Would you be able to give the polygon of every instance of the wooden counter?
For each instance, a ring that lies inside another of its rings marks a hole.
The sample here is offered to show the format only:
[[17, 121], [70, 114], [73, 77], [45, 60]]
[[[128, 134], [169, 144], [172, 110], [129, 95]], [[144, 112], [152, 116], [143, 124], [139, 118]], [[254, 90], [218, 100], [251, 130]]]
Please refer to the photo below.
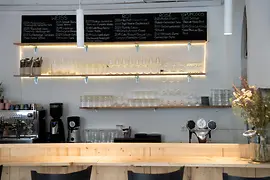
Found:
[[178, 167], [182, 166], [189, 167], [225, 167], [248, 168], [270, 168], [270, 163], [258, 163], [250, 162], [249, 159], [237, 158], [215, 157], [172, 157], [168, 156], [160, 157], [137, 157], [121, 156], [117, 157], [79, 156], [52, 156], [32, 157], [28, 156], [30, 157], [25, 157], [14, 160], [9, 160], [9, 158], [1, 158], [0, 161], [4, 166], [61, 166], [92, 166], [124, 166], [147, 167]]
[[35, 170], [46, 173], [65, 173], [79, 170], [91, 165], [94, 166], [92, 177], [95, 180], [104, 180], [108, 179], [127, 180], [127, 170], [132, 170], [136, 172], [151, 173], [160, 173], [169, 172], [177, 169], [181, 166], [186, 166], [185, 175], [185, 180], [208, 179], [214, 178], [218, 180], [222, 179], [222, 172], [227, 172], [234, 175], [253, 177], [270, 175], [270, 163], [252, 163], [248, 161], [249, 153], [249, 146], [245, 144], [196, 144], [174, 143], [151, 143], [147, 144], [141, 143], [135, 144], [123, 143], [85, 144], [87, 143], [71, 144], [0, 144], [0, 164], [4, 165], [3, 175], [2, 180], [29, 180], [30, 176], [30, 170]]

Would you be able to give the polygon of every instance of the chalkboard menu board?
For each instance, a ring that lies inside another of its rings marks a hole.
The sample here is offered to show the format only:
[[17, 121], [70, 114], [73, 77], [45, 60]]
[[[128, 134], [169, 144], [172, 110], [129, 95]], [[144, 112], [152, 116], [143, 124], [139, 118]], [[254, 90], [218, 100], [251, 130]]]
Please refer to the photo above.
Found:
[[[141, 41], [164, 41], [193, 40], [207, 40], [207, 12], [184, 12], [182, 13], [170, 13], [136, 14], [125, 14], [103, 15], [85, 15], [84, 19], [85, 37], [85, 42], [123, 42], [134, 41], [132, 42]], [[21, 43], [41, 43], [64, 42], [76, 42], [76, 15], [65, 15], [61, 16], [55, 15], [46, 15], [30, 16], [22, 16], [22, 22]]]
[[34, 15], [36, 16], [30, 15], [24, 15], [26, 16], [22, 16], [21, 38], [21, 42], [24, 43], [42, 43], [63, 42], [76, 42], [76, 16], [74, 15]]
[[186, 12], [182, 13], [167, 13], [145, 14], [128, 14], [106, 15], [85, 15], [85, 42], [112, 42], [135, 41], [161, 41], [184, 40], [207, 40], [207, 12]]

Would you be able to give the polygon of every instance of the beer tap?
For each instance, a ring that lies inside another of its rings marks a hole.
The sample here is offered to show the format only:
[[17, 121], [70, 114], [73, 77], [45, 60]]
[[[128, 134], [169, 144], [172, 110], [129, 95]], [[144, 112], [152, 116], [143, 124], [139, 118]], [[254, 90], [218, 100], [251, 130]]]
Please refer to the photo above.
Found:
[[199, 143], [206, 143], [207, 141], [207, 135], [210, 140], [211, 136], [211, 131], [215, 130], [217, 126], [216, 127], [216, 122], [215, 122], [212, 120], [211, 120], [207, 122], [203, 119], [198, 119], [196, 123], [192, 120], [189, 120], [186, 125], [186, 126], [189, 131], [189, 143], [191, 143], [192, 135], [194, 133], [197, 138]]

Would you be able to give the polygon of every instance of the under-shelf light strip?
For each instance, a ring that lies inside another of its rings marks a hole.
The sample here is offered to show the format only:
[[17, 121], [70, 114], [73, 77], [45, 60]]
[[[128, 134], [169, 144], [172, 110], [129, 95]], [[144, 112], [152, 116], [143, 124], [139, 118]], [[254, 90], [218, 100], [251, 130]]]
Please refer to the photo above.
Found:
[[[88, 48], [122, 48], [126, 48], [130, 47], [134, 48], [135, 47], [133, 46], [137, 44], [123, 44], [107, 45], [103, 44], [105, 45], [87, 45]], [[139, 44], [140, 47], [163, 47], [180, 46], [187, 46], [187, 44], [185, 43], [177, 43], [173, 44]], [[75, 45], [41, 45], [39, 46], [37, 45], [38, 48], [77, 48], [77, 46]], [[207, 43], [191, 43], [192, 46], [203, 46]], [[27, 45], [25, 46], [21, 46], [24, 48], [32, 48], [36, 46], [31, 45]]]
[[[118, 76], [85, 76], [81, 75], [83, 76], [66, 76], [60, 77], [62, 76], [56, 77], [44, 77], [40, 76], [37, 78], [42, 79], [85, 79], [85, 77], [88, 77], [90, 79], [117, 79], [135, 79], [133, 78], [137, 75], [131, 76], [122, 76], [124, 75]], [[179, 75], [156, 75], [150, 76], [152, 75], [146, 76], [138, 76], [141, 78], [177, 78], [181, 77], [186, 78], [187, 75], [186, 74], [183, 74]], [[190, 75], [193, 77], [199, 77], [203, 78], [207, 75]], [[20, 77], [24, 79], [34, 78], [36, 77]]]
[[207, 52], [207, 45], [205, 42], [204, 47], [204, 51], [203, 64], [203, 73], [206, 73], [206, 66]]

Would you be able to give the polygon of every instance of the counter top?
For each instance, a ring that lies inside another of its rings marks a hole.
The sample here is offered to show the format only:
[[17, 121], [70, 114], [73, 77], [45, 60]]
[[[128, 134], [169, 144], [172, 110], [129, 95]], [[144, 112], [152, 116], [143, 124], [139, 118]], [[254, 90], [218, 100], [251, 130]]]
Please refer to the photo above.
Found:
[[0, 158], [0, 162], [5, 166], [87, 166], [91, 165], [100, 166], [135, 166], [139, 167], [143, 166], [150, 167], [177, 167], [181, 166], [190, 167], [226, 167], [249, 168], [270, 168], [270, 163], [251, 163], [248, 159], [219, 157], [159, 157], [136, 157], [116, 156], [112, 157], [92, 156], [44, 156], [40, 157], [21, 157], [14, 160], [11, 160], [7, 158]]
[[107, 143], [101, 144], [97, 143], [93, 144], [89, 143], [71, 144], [64, 143], [66, 144], [10, 144], [0, 145], [0, 164], [7, 166], [84, 166], [88, 165], [105, 166], [137, 166], [176, 167], [180, 166], [195, 167], [227, 167], [250, 168], [270, 168], [270, 163], [251, 163], [248, 159], [249, 155], [248, 146], [247, 144], [197, 144], [175, 143]]

